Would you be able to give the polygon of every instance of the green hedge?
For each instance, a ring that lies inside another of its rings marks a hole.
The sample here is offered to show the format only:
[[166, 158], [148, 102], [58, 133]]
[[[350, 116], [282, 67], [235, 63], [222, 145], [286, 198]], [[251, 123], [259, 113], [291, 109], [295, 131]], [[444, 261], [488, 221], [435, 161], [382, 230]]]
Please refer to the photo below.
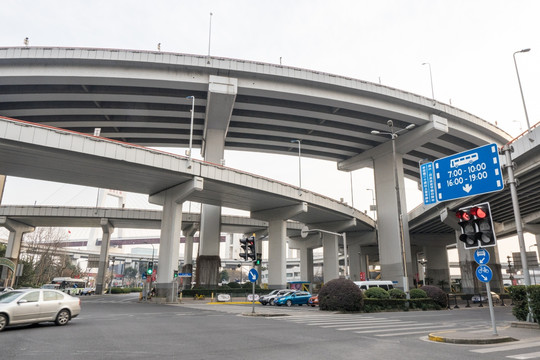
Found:
[[508, 287], [508, 290], [514, 304], [514, 308], [512, 310], [513, 315], [520, 321], [526, 321], [528, 312], [527, 299], [527, 291], [529, 294], [531, 308], [535, 322], [540, 323], [540, 285], [533, 285], [529, 287], [522, 285]]
[[428, 310], [439, 310], [442, 308], [434, 300], [429, 298], [419, 299], [384, 299], [364, 298], [364, 312], [368, 313], [372, 312], [391, 311], [408, 311], [409, 309]]
[[[246, 296], [252, 293], [251, 287], [250, 289], [235, 288], [237, 289], [225, 288], [219, 288], [217, 289], [189, 289], [181, 291], [183, 297], [192, 297], [196, 295], [203, 295], [206, 297], [210, 297], [213, 293], [215, 297], [216, 295], [221, 293], [225, 294], [229, 294], [232, 296]], [[271, 290], [259, 289], [255, 288], [255, 293], [260, 295], [264, 294], [268, 294]]]

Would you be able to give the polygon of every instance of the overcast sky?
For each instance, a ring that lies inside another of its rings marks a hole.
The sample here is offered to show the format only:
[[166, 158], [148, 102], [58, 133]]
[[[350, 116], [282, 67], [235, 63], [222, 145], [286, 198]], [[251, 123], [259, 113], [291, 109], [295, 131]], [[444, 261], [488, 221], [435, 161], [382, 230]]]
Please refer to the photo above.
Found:
[[[540, 120], [540, 28], [540, 1], [410, 0], [375, 1], [345, 0], [200, 1], [80, 0], [2, 0], [0, 46], [22, 46], [24, 37], [29, 37], [30, 46], [61, 46], [156, 50], [159, 42], [163, 51], [207, 55], [209, 48], [209, 31], [211, 18], [210, 55], [273, 63], [326, 72], [378, 83], [430, 97], [432, 92], [428, 62], [431, 66], [435, 99], [450, 104], [499, 126], [514, 137], [527, 128], [512, 55], [516, 51], [531, 47], [531, 52], [516, 55], [531, 126]], [[28, 188], [27, 182], [11, 178], [7, 184], [4, 203], [27, 203], [69, 205], [90, 205], [95, 202], [95, 191], [68, 188], [61, 185]], [[308, 161], [303, 161], [302, 185], [308, 189], [351, 203], [350, 179], [348, 174], [338, 173], [333, 163]], [[294, 184], [298, 182], [298, 161], [293, 157], [271, 157], [271, 161], [247, 155], [227, 152], [227, 165]], [[353, 174], [354, 206], [362, 210], [369, 208], [373, 183], [369, 171], [358, 171]], [[414, 183], [407, 183], [408, 209], [420, 203], [421, 199]], [[80, 204], [87, 196], [91, 204]], [[20, 186], [27, 187], [23, 193]]]

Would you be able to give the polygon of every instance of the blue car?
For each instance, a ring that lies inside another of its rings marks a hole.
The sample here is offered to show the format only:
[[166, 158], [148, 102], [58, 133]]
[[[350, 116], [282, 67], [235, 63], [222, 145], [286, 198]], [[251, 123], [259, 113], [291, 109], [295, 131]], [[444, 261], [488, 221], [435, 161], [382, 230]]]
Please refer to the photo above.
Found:
[[274, 304], [278, 306], [285, 305], [289, 307], [293, 305], [297, 305], [302, 306], [300, 305], [308, 304], [308, 301], [312, 295], [308, 292], [302, 291], [298, 291], [279, 297], [274, 300]]

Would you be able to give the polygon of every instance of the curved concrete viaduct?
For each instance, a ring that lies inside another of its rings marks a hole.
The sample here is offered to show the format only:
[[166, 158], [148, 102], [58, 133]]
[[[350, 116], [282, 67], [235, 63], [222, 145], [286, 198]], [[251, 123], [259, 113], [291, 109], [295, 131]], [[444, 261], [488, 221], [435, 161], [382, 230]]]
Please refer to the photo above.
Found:
[[[492, 142], [502, 145], [511, 139], [506, 133], [485, 121], [449, 105], [403, 91], [359, 80], [297, 68], [239, 60], [180, 54], [109, 49], [45, 48], [0, 48], [0, 115], [91, 134], [100, 127], [102, 137], [148, 146], [188, 147], [191, 138], [194, 147], [200, 147], [206, 161], [222, 164], [225, 149], [296, 155], [298, 146], [290, 140], [301, 140], [303, 156], [335, 161], [340, 170], [350, 171], [367, 166], [374, 168], [378, 209], [380, 263], [384, 277], [393, 280], [401, 279], [404, 260], [400, 252], [398, 205], [393, 177], [395, 167], [402, 189], [404, 176], [418, 180], [419, 175], [418, 162], [439, 158]], [[201, 227], [201, 256], [214, 256], [219, 232], [219, 208], [214, 204], [203, 205]], [[372, 130], [388, 132], [387, 120], [392, 120], [396, 130], [401, 131], [413, 123], [416, 127], [396, 138], [396, 154], [394, 167], [390, 137], [384, 134], [372, 134]], [[408, 221], [404, 213], [403, 220], [405, 249], [410, 248]], [[190, 137], [192, 100], [194, 96], [193, 136]], [[406, 267], [411, 270], [412, 260], [407, 250]], [[405, 194], [401, 191], [400, 202], [405, 203]], [[282, 234], [282, 228], [274, 228], [273, 232]]]

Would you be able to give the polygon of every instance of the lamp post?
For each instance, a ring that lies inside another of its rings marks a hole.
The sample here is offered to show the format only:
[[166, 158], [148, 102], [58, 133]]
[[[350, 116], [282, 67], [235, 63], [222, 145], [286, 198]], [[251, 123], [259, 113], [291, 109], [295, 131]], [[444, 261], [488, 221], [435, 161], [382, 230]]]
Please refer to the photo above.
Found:
[[408, 279], [406, 257], [405, 245], [403, 229], [403, 220], [399, 184], [396, 156], [396, 152], [395, 141], [399, 134], [415, 127], [415, 124], [410, 124], [403, 129], [398, 131], [395, 131], [392, 119], [386, 122], [391, 132], [382, 132], [375, 130], [370, 131], [373, 134], [382, 134], [391, 136], [392, 146], [392, 155], [394, 170], [394, 181], [396, 193], [396, 201], [398, 214], [398, 218], [400, 241], [402, 256], [402, 261], [403, 283], [404, 291], [407, 295], [407, 299], [410, 297]]
[[[534, 285], [538, 284], [536, 282], [536, 278], [535, 274], [536, 270], [534, 268], [533, 271]], [[534, 247], [538, 245], [536, 244], [531, 245], [529, 247], [529, 251], [531, 247]]]
[[188, 153], [189, 160], [188, 164], [188, 168], [192, 168], [192, 142], [193, 136], [194, 116], [194, 109], [195, 97], [193, 96], [188, 96], [187, 99], [192, 99], [191, 117], [190, 126], [189, 148]]
[[298, 143], [298, 152], [299, 170], [299, 191], [298, 193], [301, 197], [302, 193], [301, 190], [302, 186], [301, 169], [301, 140], [299, 139], [294, 139], [296, 140], [291, 140], [291, 143]]
[[113, 255], [112, 260], [111, 277], [111, 279], [109, 289], [109, 294], [113, 293], [112, 292], [112, 288], [114, 277], [114, 268], [115, 262], [115, 258]]
[[[530, 48], [526, 48], [519, 51], [514, 52], [513, 54], [513, 58], [515, 66], [518, 82], [520, 91], [526, 119], [528, 131], [530, 134], [531, 129], [526, 106], [521, 83], [517, 64], [516, 59], [516, 54], [521, 53], [529, 52], [531, 50]], [[530, 141], [535, 141], [531, 138], [529, 138]]]
[[425, 62], [421, 65], [428, 65], [429, 69], [430, 78], [431, 86], [432, 97], [433, 101], [433, 105], [435, 105], [435, 100], [434, 93], [433, 82], [432, 75], [431, 64], [427, 62]]

